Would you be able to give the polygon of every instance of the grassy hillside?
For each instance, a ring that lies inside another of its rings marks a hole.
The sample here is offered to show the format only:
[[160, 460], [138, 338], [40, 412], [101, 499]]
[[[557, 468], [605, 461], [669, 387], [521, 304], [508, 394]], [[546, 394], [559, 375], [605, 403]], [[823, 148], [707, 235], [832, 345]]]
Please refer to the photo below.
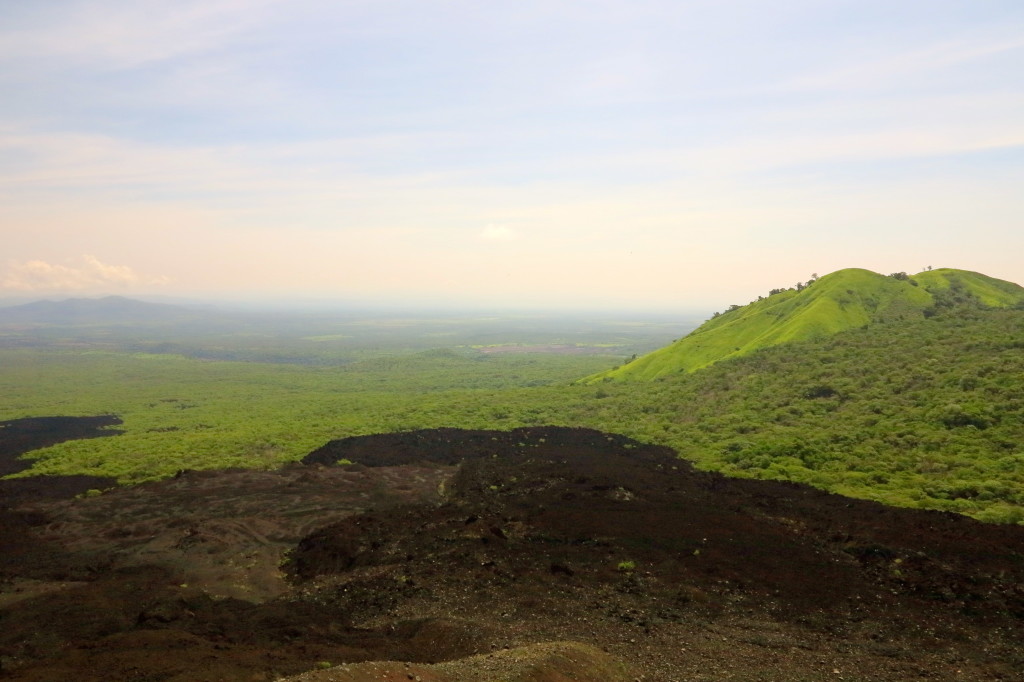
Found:
[[1024, 288], [1014, 283], [989, 277], [980, 273], [948, 268], [944, 268], [917, 273], [912, 279], [917, 282], [940, 302], [952, 296], [959, 297], [964, 301], [971, 300], [988, 307], [1006, 307], [1015, 305], [1024, 300]]
[[968, 271], [944, 269], [923, 272], [911, 278], [904, 275], [888, 276], [861, 269], [852, 268], [838, 271], [811, 282], [800, 290], [790, 289], [775, 292], [745, 306], [737, 306], [716, 316], [682, 339], [620, 367], [588, 377], [583, 383], [611, 380], [645, 381], [664, 376], [703, 368], [724, 359], [746, 355], [760, 349], [792, 342], [826, 339], [841, 331], [875, 323], [917, 320], [935, 313], [938, 309], [971, 303], [991, 307], [1005, 307], [1024, 301], [1024, 287]]
[[915, 321], [876, 324], [839, 333], [827, 341], [783, 344], [719, 363], [695, 373], [662, 377], [652, 382], [612, 382], [582, 387], [594, 392], [597, 414], [578, 419], [643, 440], [669, 444], [698, 465], [732, 475], [800, 481], [836, 492], [898, 505], [961, 512], [987, 520], [1024, 522], [1024, 311], [1012, 309], [980, 310], [962, 309]]
[[266, 467], [297, 459], [335, 437], [435, 427], [496, 428], [543, 425], [588, 426], [672, 447], [701, 467], [741, 476], [801, 481], [828, 490], [904, 506], [961, 512], [987, 520], [1022, 521], [1024, 512], [1024, 310], [960, 308], [915, 320], [866, 325], [836, 334], [827, 340], [782, 344], [718, 363], [697, 372], [668, 375], [649, 382], [610, 382], [597, 385], [566, 385], [571, 378], [610, 358], [524, 355], [476, 357], [459, 353], [434, 352], [362, 363], [344, 368], [216, 362], [168, 356], [95, 353], [0, 351], [0, 388], [6, 396], [0, 418], [55, 414], [121, 414], [124, 436], [74, 441], [31, 453], [35, 473], [80, 473], [115, 476], [127, 482], [171, 475], [180, 468]]

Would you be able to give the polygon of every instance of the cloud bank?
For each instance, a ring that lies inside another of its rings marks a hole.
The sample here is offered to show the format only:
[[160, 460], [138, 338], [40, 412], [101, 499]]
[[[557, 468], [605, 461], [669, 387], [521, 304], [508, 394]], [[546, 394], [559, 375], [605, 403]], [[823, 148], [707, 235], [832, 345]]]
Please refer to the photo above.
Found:
[[100, 290], [114, 288], [123, 289], [142, 284], [151, 285], [160, 285], [170, 281], [165, 277], [142, 277], [130, 266], [106, 264], [90, 254], [85, 254], [71, 264], [66, 265], [37, 260], [10, 263], [0, 282], [0, 289], [22, 292], [80, 291]]

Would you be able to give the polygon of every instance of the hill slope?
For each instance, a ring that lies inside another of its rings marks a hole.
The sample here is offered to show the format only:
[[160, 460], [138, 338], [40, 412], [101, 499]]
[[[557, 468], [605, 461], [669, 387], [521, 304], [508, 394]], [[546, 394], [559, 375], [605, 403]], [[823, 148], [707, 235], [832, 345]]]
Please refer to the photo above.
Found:
[[[1020, 680], [1024, 670], [1024, 528], [988, 525], [954, 515], [884, 507], [787, 483], [731, 479], [694, 470], [670, 450], [587, 429], [542, 427], [502, 431], [427, 430], [331, 442], [303, 464], [274, 471], [185, 472], [173, 479], [71, 500], [0, 503], [0, 678], [14, 682], [131, 680], [361, 682], [500, 680], [525, 682], [651, 680], [792, 682], [830, 680]], [[353, 464], [327, 465], [340, 455]]]
[[941, 309], [966, 304], [990, 307], [1005, 307], [1024, 302], [1024, 287], [977, 273], [949, 268], [923, 272], [911, 277], [886, 276], [863, 269], [852, 268], [834, 272], [810, 283], [801, 290], [785, 290], [715, 316], [693, 332], [672, 344], [615, 369], [587, 377], [583, 384], [609, 379], [643, 381], [683, 371], [693, 371], [727, 358], [745, 355], [756, 350], [789, 342], [825, 339], [841, 331], [880, 322], [921, 319]]
[[906, 506], [962, 512], [989, 521], [1024, 522], [1024, 351], [1024, 309], [960, 309], [913, 321], [876, 324], [844, 331], [826, 341], [782, 344], [711, 366], [691, 374], [670, 375], [653, 382], [624, 381], [576, 388], [590, 393], [590, 404], [576, 408], [566, 399], [566, 409], [578, 409], [566, 422], [595, 426], [645, 441], [668, 444], [701, 467], [733, 475], [801, 481], [835, 492]]

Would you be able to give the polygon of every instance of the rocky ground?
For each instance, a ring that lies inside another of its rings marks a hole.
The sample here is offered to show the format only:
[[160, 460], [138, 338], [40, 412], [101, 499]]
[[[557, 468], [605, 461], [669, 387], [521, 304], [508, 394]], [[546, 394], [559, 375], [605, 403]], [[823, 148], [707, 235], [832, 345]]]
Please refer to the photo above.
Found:
[[[439, 430], [354, 438], [330, 443], [299, 463], [277, 471], [184, 472], [174, 479], [77, 498], [67, 496], [97, 482], [25, 479], [0, 485], [0, 680], [379, 680], [551, 682], [569, 680], [1012, 680], [1024, 678], [1024, 528], [986, 525], [957, 515], [890, 508], [784, 483], [735, 480], [694, 470], [668, 450], [593, 431], [550, 427], [507, 432]], [[0, 452], [8, 454], [28, 444], [4, 442], [7, 425], [0, 429]]]

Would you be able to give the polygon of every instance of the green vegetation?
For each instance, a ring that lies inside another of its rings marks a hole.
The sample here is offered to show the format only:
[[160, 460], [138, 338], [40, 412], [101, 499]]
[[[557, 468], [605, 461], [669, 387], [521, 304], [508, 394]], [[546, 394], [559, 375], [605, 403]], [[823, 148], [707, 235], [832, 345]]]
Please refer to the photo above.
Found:
[[941, 305], [951, 295], [959, 298], [960, 302], [968, 302], [973, 301], [983, 306], [992, 307], [1007, 307], [1019, 304], [1024, 300], [1024, 290], [1017, 284], [993, 278], [974, 272], [947, 268], [928, 270], [914, 275], [913, 279], [932, 294]]
[[702, 467], [738, 476], [799, 481], [844, 494], [898, 505], [963, 512], [988, 520], [1024, 521], [1024, 312], [1017, 310], [977, 311], [963, 310], [925, 320], [875, 325], [838, 334], [825, 343], [804, 342], [773, 347], [684, 376], [669, 377], [646, 384], [631, 382], [601, 384], [600, 414], [592, 423], [649, 441], [667, 443]]
[[762, 348], [799, 341], [826, 339], [841, 331], [874, 323], [919, 319], [949, 308], [968, 303], [992, 307], [1007, 307], [1024, 301], [1024, 287], [976, 273], [950, 269], [926, 271], [911, 278], [902, 272], [887, 276], [861, 269], [845, 269], [798, 285], [795, 289], [777, 289], [745, 306], [732, 306], [729, 311], [716, 315], [696, 330], [668, 347], [660, 349], [618, 368], [588, 377], [585, 381], [623, 380], [646, 381], [662, 376], [703, 368], [724, 359], [745, 355]]
[[26, 350], [0, 350], [0, 391], [5, 397], [0, 419], [49, 415], [118, 414], [123, 420], [121, 437], [67, 442], [35, 453], [32, 474], [85, 473], [116, 477], [127, 483], [168, 476], [183, 468], [270, 467], [299, 458], [333, 438], [447, 424], [449, 420], [472, 427], [501, 426], [511, 415], [493, 396], [495, 392], [554, 383], [566, 384], [581, 374], [613, 363], [613, 356], [542, 354], [486, 354], [473, 351], [434, 350], [403, 356], [390, 356], [339, 367], [212, 361], [168, 355]]
[[[130, 483], [165, 476], [184, 468], [269, 467], [300, 458], [329, 440], [353, 435], [439, 427], [507, 429], [546, 424], [596, 428], [671, 447], [700, 467], [737, 476], [798, 481], [843, 494], [904, 506], [960, 512], [988, 521], [1024, 522], [1024, 304], [990, 309], [985, 302], [1004, 304], [1017, 290], [971, 272], [935, 270], [906, 279], [853, 270], [824, 277], [798, 291], [785, 291], [715, 318], [713, 329], [761, 312], [770, 298], [774, 308], [790, 304], [808, 319], [829, 309], [854, 317], [870, 310], [872, 321], [807, 339], [796, 339], [739, 354], [695, 371], [666, 373], [650, 381], [603, 381], [597, 384], [572, 384], [572, 380], [625, 360], [623, 355], [485, 352], [464, 347], [382, 356], [342, 366], [216, 361], [174, 355], [88, 350], [0, 349], [0, 419], [48, 415], [120, 414], [123, 436], [68, 442], [30, 454], [35, 466], [21, 475], [48, 473], [108, 475]], [[853, 277], [873, 285], [870, 293], [847, 294], [846, 311], [838, 303]], [[930, 293], [909, 308], [897, 286]]]
[[700, 467], [740, 476], [800, 481], [833, 491], [899, 505], [962, 512], [987, 520], [1020, 521], [1024, 512], [1024, 310], [963, 310], [908, 322], [882, 323], [837, 334], [826, 342], [803, 342], [776, 346], [690, 373], [643, 382], [567, 385], [583, 366], [614, 362], [611, 358], [517, 355], [476, 357], [447, 352], [432, 352], [339, 368], [202, 361], [171, 356], [4, 351], [1, 389], [7, 397], [2, 419], [33, 415], [119, 413], [125, 420], [122, 437], [69, 442], [30, 454], [38, 460], [30, 473], [91, 473], [135, 481], [169, 475], [182, 468], [265, 467], [296, 459], [330, 439], [352, 435], [442, 426], [503, 429], [544, 424], [594, 427], [673, 447]]

